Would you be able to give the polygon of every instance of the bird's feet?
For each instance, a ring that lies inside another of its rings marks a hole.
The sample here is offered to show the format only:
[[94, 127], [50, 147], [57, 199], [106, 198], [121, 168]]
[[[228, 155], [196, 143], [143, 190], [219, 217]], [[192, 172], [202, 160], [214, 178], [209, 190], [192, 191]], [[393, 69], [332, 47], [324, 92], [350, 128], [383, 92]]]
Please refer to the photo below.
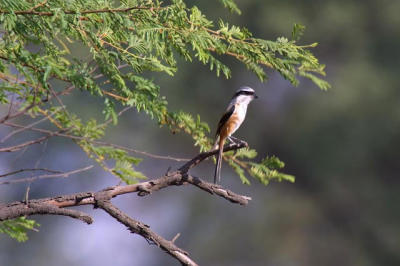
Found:
[[230, 136], [229, 135], [228, 140], [233, 143], [238, 145], [241, 144], [245, 144], [243, 145], [248, 146], [248, 143], [247, 142], [232, 136]]

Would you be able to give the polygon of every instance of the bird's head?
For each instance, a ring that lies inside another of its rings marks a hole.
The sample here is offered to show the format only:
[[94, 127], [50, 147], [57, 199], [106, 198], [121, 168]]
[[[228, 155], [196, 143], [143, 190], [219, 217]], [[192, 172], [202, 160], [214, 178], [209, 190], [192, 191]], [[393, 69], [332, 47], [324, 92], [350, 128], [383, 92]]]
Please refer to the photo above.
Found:
[[237, 103], [249, 104], [253, 99], [257, 99], [258, 97], [253, 89], [247, 86], [243, 86], [238, 90], [237, 90], [232, 99], [234, 101]]

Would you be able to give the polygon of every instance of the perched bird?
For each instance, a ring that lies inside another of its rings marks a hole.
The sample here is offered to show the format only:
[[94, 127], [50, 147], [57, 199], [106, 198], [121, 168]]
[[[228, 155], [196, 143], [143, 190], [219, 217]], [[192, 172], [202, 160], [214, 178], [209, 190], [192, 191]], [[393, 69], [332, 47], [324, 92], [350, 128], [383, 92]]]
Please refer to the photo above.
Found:
[[246, 86], [244, 86], [237, 90], [229, 104], [227, 109], [225, 113], [219, 121], [216, 133], [216, 141], [213, 149], [219, 149], [216, 165], [214, 179], [214, 183], [220, 182], [220, 176], [222, 159], [223, 149], [226, 139], [227, 139], [234, 143], [241, 142], [240, 140], [231, 136], [240, 126], [243, 122], [245, 118], [247, 110], [248, 104], [254, 99], [258, 98], [253, 89]]

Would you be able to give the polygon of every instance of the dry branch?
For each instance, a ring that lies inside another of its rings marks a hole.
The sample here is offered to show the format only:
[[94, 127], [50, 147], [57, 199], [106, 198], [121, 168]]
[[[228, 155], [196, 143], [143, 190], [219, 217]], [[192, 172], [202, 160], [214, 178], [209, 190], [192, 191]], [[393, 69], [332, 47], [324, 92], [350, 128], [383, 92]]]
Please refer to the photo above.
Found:
[[[162, 249], [185, 265], [198, 265], [188, 257], [188, 253], [176, 246], [173, 241], [168, 241], [150, 230], [148, 226], [129, 217], [110, 202], [113, 197], [124, 194], [137, 192], [139, 196], [143, 196], [151, 194], [151, 193], [170, 186], [178, 186], [187, 184], [191, 184], [203, 190], [224, 198], [234, 203], [246, 205], [251, 198], [243, 195], [239, 195], [218, 185], [206, 182], [189, 174], [189, 170], [208, 158], [216, 154], [217, 150], [200, 153], [177, 170], [173, 172], [168, 173], [164, 176], [141, 183], [130, 185], [110, 187], [97, 192], [85, 192], [49, 198], [37, 199], [26, 201], [15, 202], [7, 204], [0, 204], [0, 221], [16, 218], [22, 216], [26, 216], [38, 214], [63, 215], [78, 219], [89, 224], [93, 222], [92, 218], [88, 215], [82, 212], [65, 208], [83, 205], [91, 205], [101, 208], [130, 229], [133, 233], [137, 233], [147, 240], [157, 245]], [[224, 151], [236, 150], [248, 146], [243, 142], [238, 144], [231, 144], [225, 147]]]
[[149, 226], [141, 222], [135, 220], [130, 217], [119, 209], [108, 200], [100, 199], [96, 199], [96, 206], [102, 209], [121, 223], [125, 225], [133, 233], [139, 234], [152, 243], [158, 246], [169, 254], [174, 257], [184, 265], [197, 266], [197, 264], [189, 257], [187, 252], [179, 248], [172, 242], [165, 239], [152, 231]]

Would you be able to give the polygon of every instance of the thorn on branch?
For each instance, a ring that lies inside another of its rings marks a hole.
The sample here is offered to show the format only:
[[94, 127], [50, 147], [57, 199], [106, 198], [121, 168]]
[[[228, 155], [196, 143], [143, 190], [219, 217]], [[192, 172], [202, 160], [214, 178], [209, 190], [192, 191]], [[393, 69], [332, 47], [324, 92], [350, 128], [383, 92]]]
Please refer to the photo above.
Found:
[[[151, 194], [151, 190], [145, 187], [146, 184], [140, 185], [142, 184], [138, 184], [137, 188], [138, 192], [138, 196], [145, 196]], [[154, 183], [150, 182], [149, 183], [150, 185], [154, 185]]]
[[165, 174], [167, 177], [170, 173], [170, 171], [172, 167], [170, 165], [167, 169], [167, 170]]
[[177, 233], [171, 241], [173, 243], [180, 237], [180, 233]]

